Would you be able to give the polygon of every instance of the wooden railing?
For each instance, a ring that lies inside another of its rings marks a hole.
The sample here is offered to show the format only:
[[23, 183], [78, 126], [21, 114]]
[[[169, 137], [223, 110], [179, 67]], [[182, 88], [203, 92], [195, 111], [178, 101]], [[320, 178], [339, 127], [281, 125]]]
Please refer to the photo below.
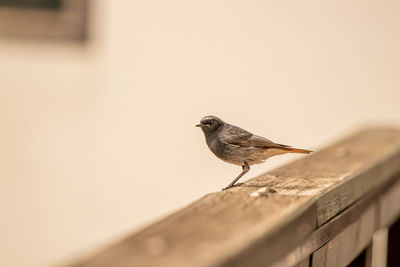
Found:
[[360, 132], [323, 150], [250, 180], [242, 186], [207, 195], [183, 209], [113, 245], [101, 252], [71, 265], [78, 267], [173, 266], [345, 266], [365, 266], [384, 267], [388, 261], [387, 256], [394, 258], [391, 247], [396, 245], [391, 237], [391, 226], [398, 220], [400, 213], [400, 131], [392, 129], [369, 129]]

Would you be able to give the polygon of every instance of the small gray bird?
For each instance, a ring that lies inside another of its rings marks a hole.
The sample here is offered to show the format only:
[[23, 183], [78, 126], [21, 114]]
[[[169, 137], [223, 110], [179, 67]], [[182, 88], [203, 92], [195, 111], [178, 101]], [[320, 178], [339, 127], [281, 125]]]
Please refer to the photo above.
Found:
[[242, 173], [231, 182], [224, 190], [234, 186], [237, 181], [246, 173], [250, 170], [250, 165], [262, 163], [270, 157], [277, 155], [288, 153], [301, 153], [308, 154], [313, 151], [303, 149], [293, 148], [290, 146], [275, 143], [263, 137], [251, 133], [238, 127], [225, 122], [222, 120], [214, 116], [205, 116], [196, 127], [200, 127], [204, 133], [208, 147], [216, 156], [224, 161], [237, 165], [242, 166]]

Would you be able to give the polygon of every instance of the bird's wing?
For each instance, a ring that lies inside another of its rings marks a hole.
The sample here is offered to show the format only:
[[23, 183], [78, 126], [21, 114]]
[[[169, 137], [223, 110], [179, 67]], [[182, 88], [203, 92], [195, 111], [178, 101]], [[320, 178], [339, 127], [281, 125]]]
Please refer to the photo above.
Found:
[[290, 147], [285, 145], [277, 144], [261, 136], [255, 135], [240, 128], [236, 126], [231, 125], [227, 125], [223, 130], [219, 136], [222, 142], [227, 144], [234, 145], [242, 147], [250, 147], [271, 148], [285, 148]]
[[255, 147], [266, 148], [289, 148], [290, 146], [274, 143], [274, 142], [263, 137], [257, 135], [253, 135], [250, 139], [251, 145]]

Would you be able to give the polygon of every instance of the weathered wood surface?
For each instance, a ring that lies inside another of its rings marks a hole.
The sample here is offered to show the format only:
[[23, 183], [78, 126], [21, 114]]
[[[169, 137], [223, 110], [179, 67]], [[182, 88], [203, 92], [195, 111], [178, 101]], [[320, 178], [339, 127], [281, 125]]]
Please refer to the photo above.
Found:
[[[315, 231], [308, 239], [306, 243], [316, 239], [316, 244], [312, 258], [312, 266], [319, 266], [323, 267], [336, 266], [347, 266], [363, 250], [373, 241], [372, 247], [374, 251], [374, 255], [369, 255], [372, 266], [385, 266], [387, 251], [387, 225], [400, 217], [400, 174], [398, 174], [395, 180], [378, 187], [371, 193], [366, 196], [337, 216], [331, 221]], [[323, 244], [325, 245], [316, 250], [315, 248]], [[371, 254], [373, 250], [367, 252]], [[381, 242], [382, 237], [385, 241]]]
[[329, 267], [346, 266], [352, 262], [369, 244], [376, 229], [375, 220], [377, 211], [377, 207], [375, 205], [371, 205], [365, 212], [361, 214], [359, 218], [340, 231], [340, 233], [324, 245], [313, 254], [312, 261], [312, 266]]
[[[207, 195], [200, 200], [87, 259], [81, 261], [73, 266], [111, 266], [115, 267], [134, 266], [283, 266], [290, 264], [298, 264], [307, 259], [308, 255], [330, 240], [341, 242], [340, 236], [335, 237], [336, 227], [317, 234], [325, 228], [323, 224], [363, 197], [376, 193], [377, 188], [396, 180], [395, 174], [400, 173], [400, 131], [391, 129], [370, 129], [358, 133], [330, 147], [246, 182], [243, 186]], [[370, 208], [371, 203], [366, 200], [358, 203], [365, 206], [362, 218], [378, 214], [376, 207]], [[352, 233], [356, 219], [348, 222], [346, 218], [340, 227]], [[395, 204], [388, 214], [395, 218], [399, 206]], [[393, 205], [393, 194], [380, 201]], [[365, 241], [361, 239], [357, 250], [364, 246]], [[365, 222], [365, 232], [370, 231], [370, 225]]]
[[[376, 187], [352, 205], [347, 208], [328, 222], [315, 230], [300, 244], [292, 251], [271, 265], [272, 267], [281, 266], [291, 266], [303, 258], [313, 253], [312, 262], [312, 266], [324, 267], [331, 266], [347, 266], [366, 246], [373, 238], [373, 234], [393, 223], [400, 215], [400, 173], [389, 181]], [[375, 246], [374, 244], [374, 250], [379, 251]]]

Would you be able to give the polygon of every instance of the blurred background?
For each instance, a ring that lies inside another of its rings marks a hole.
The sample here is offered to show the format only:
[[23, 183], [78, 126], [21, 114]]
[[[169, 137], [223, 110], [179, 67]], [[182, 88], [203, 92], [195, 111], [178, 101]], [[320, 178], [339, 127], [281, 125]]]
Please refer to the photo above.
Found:
[[[92, 252], [212, 191], [220, 190], [241, 172], [240, 168], [220, 161], [207, 149], [202, 131], [193, 126], [204, 116], [211, 114], [277, 142], [309, 149], [317, 149], [361, 127], [372, 124], [400, 125], [400, 2], [395, 0], [345, 1], [206, 1], [104, 0], [14, 1], [0, 0], [0, 266], [52, 266]], [[245, 176], [245, 180], [298, 157], [287, 154], [255, 167]]]

